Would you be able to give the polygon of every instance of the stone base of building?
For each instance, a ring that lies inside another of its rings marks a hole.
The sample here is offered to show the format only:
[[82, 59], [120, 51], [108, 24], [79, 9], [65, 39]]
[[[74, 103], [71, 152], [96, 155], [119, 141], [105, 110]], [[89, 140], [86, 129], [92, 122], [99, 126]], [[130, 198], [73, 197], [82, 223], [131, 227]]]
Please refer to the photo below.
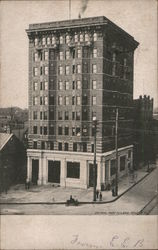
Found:
[[[86, 189], [93, 186], [93, 163], [94, 153], [57, 151], [46, 150], [28, 149], [27, 152], [27, 178], [32, 182], [38, 185], [45, 185], [49, 183], [61, 185], [59, 186], [63, 187], [68, 187], [81, 188]], [[101, 187], [111, 184], [112, 180], [115, 178], [116, 168], [116, 159], [115, 161], [116, 154], [115, 150], [100, 154], [97, 154], [96, 160], [97, 166], [97, 189], [101, 191]], [[128, 173], [133, 167], [133, 144], [125, 147], [118, 149], [118, 178], [119, 178]]]

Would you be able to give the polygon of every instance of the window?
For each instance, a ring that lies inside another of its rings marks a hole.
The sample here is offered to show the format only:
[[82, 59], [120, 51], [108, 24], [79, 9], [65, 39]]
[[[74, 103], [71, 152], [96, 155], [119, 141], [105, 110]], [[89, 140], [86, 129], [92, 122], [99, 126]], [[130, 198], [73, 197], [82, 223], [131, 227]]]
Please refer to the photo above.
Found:
[[46, 80], [44, 83], [44, 90], [48, 90], [48, 82]]
[[37, 76], [38, 74], [38, 68], [36, 66], [33, 71], [34, 72], [34, 76]]
[[115, 174], [116, 172], [116, 160], [114, 159], [112, 160], [111, 161], [111, 176]]
[[44, 111], [44, 120], [47, 120], [48, 118], [48, 112], [46, 111]]
[[121, 171], [125, 170], [125, 166], [126, 158], [125, 156], [121, 156], [120, 159], [120, 171]]
[[43, 82], [40, 82], [40, 90], [44, 89], [43, 88]]
[[33, 89], [34, 91], [38, 90], [38, 84], [39, 83], [35, 82], [33, 84]]
[[97, 73], [97, 68], [96, 64], [93, 64], [92, 67], [92, 73]]
[[75, 71], [75, 65], [73, 65], [72, 68], [72, 72], [74, 75]]
[[66, 126], [65, 129], [65, 135], [69, 135], [69, 127]]
[[93, 96], [92, 99], [92, 105], [96, 105], [96, 96]]
[[58, 99], [58, 105], [62, 105], [62, 96], [59, 96]]
[[88, 113], [86, 109], [84, 109], [82, 115], [82, 120], [85, 120], [83, 121], [88, 120]]
[[44, 126], [44, 135], [47, 135], [47, 128], [48, 127]]
[[81, 58], [81, 49], [77, 49], [77, 57], [80, 58]]
[[73, 81], [72, 84], [72, 88], [74, 91], [75, 87], [75, 81]]
[[116, 61], [116, 53], [113, 53], [112, 56], [112, 61]]
[[33, 144], [33, 148], [36, 149], [37, 149], [37, 141], [34, 141]]
[[85, 125], [84, 124], [82, 132], [83, 136], [87, 136], [88, 134], [87, 126]]
[[80, 34], [80, 42], [83, 42], [84, 39], [83, 34]]
[[88, 103], [88, 98], [86, 94], [85, 93], [82, 97], [82, 103], [83, 105], [87, 105]]
[[72, 112], [72, 120], [75, 120], [75, 112]]
[[78, 34], [75, 34], [74, 38], [75, 42], [78, 42]]
[[81, 81], [79, 80], [77, 80], [76, 87], [76, 89], [81, 89]]
[[58, 129], [58, 135], [62, 135], [62, 126], [59, 126]]
[[36, 120], [37, 118], [37, 113], [38, 115], [37, 111], [33, 111], [33, 119]]
[[124, 66], [127, 66], [127, 60], [128, 59], [124, 58], [123, 63]]
[[46, 38], [44, 36], [42, 39], [42, 45], [46, 45]]
[[77, 143], [73, 143], [73, 151], [77, 152]]
[[76, 114], [76, 120], [80, 120], [81, 113], [79, 112], [81, 111], [77, 111]]
[[93, 58], [97, 58], [97, 49], [95, 47], [93, 50]]
[[60, 36], [59, 40], [61, 45], [62, 43], [63, 45], [64, 41], [63, 36]]
[[41, 110], [40, 112], [40, 120], [44, 119], [43, 118], [43, 114]]
[[97, 80], [93, 80], [92, 83], [92, 89], [96, 89], [97, 82], [95, 81]]
[[40, 105], [43, 105], [43, 98], [44, 97], [40, 96]]
[[59, 75], [62, 75], [63, 73], [63, 67], [61, 66], [59, 66]]
[[47, 43], [49, 46], [51, 42], [50, 37], [47, 37]]
[[45, 51], [44, 54], [44, 60], [48, 60], [48, 51]]
[[48, 97], [46, 95], [44, 98], [44, 105], [48, 105]]
[[50, 110], [49, 115], [49, 120], [54, 120], [54, 110]]
[[96, 31], [93, 35], [93, 40], [96, 41], [97, 41], [97, 35]]
[[64, 143], [64, 150], [67, 151], [69, 150], [69, 144], [68, 143]]
[[54, 142], [50, 142], [50, 150], [54, 150]]
[[76, 130], [76, 135], [79, 136], [80, 136], [80, 127], [77, 127]]
[[38, 44], [38, 38], [35, 38], [34, 43], [35, 46], [39, 45]]
[[40, 68], [40, 75], [42, 75], [43, 71], [42, 65]]
[[34, 53], [34, 61], [37, 62], [38, 60], [38, 53]]
[[33, 126], [33, 134], [37, 134], [37, 126]]
[[65, 58], [66, 60], [70, 58], [70, 53], [68, 49], [65, 54]]
[[54, 96], [52, 95], [50, 95], [49, 100], [49, 105], [54, 105]]
[[94, 153], [94, 144], [91, 144], [91, 152]]
[[75, 178], [79, 179], [80, 177], [80, 163], [78, 162], [67, 162], [67, 178]]
[[89, 40], [89, 36], [87, 32], [85, 35], [85, 41], [88, 42]]
[[69, 88], [69, 81], [66, 81], [65, 84], [65, 90], [68, 90]]
[[83, 65], [83, 73], [88, 73], [88, 65], [89, 64], [85, 63]]
[[92, 119], [93, 121], [96, 120], [96, 112], [94, 110], [92, 113]]
[[58, 89], [61, 90], [62, 90], [63, 85], [62, 81], [59, 81], [58, 85]]
[[76, 51], [77, 50], [73, 49], [72, 54], [73, 60], [75, 57]]
[[45, 142], [43, 141], [41, 141], [41, 149], [45, 149]]
[[65, 111], [65, 120], [69, 120], [69, 112], [67, 111]]
[[42, 136], [43, 132], [43, 128], [44, 127], [40, 126], [40, 133]]
[[55, 45], [56, 43], [56, 39], [54, 35], [52, 38], [52, 45]]
[[83, 142], [82, 147], [83, 145], [83, 152], [87, 152], [87, 143]]
[[44, 74], [47, 75], [48, 75], [48, 67], [46, 65], [44, 68]]
[[58, 144], [58, 150], [61, 151], [62, 151], [62, 143], [60, 141]]
[[81, 97], [79, 96], [77, 96], [76, 101], [76, 105], [80, 105], [81, 103]]
[[77, 65], [77, 73], [81, 73], [81, 65]]
[[68, 75], [69, 75], [70, 72], [69, 71], [70, 67], [68, 66], [66, 66], [65, 69], [65, 74]]
[[75, 136], [76, 132], [75, 127], [72, 127], [72, 136]]
[[112, 76], [115, 76], [116, 74], [116, 63], [114, 63], [112, 69]]
[[60, 51], [59, 54], [59, 60], [63, 60], [64, 59], [63, 55], [63, 51]]
[[72, 96], [72, 105], [75, 105], [75, 96]]
[[65, 98], [65, 105], [69, 105], [69, 97], [67, 95]]
[[70, 36], [68, 35], [66, 35], [66, 40], [65, 40], [67, 44], [70, 42]]
[[37, 105], [37, 99], [38, 101], [37, 97], [33, 97], [33, 105]]
[[58, 111], [58, 120], [62, 120], [62, 111]]

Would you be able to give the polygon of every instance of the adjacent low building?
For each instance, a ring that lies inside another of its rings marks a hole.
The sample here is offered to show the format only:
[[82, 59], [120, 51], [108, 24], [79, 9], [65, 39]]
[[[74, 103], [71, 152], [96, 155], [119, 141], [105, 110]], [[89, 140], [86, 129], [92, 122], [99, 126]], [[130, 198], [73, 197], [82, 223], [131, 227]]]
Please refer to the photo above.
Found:
[[29, 147], [27, 151], [28, 162], [27, 171], [28, 177], [32, 182], [40, 184], [55, 183], [65, 187], [69, 186], [73, 187], [86, 188], [93, 185], [94, 130], [93, 121], [97, 119], [97, 139], [96, 143], [97, 161], [97, 188], [100, 189], [102, 185], [106, 185], [114, 178], [116, 171], [115, 134], [115, 128], [116, 110], [119, 109], [118, 146], [118, 150], [119, 158], [118, 163], [119, 177], [127, 173], [133, 166], [133, 78], [134, 52], [138, 45], [134, 38], [104, 16], [36, 24], [30, 24], [27, 33], [29, 40], [29, 124], [28, 141]]

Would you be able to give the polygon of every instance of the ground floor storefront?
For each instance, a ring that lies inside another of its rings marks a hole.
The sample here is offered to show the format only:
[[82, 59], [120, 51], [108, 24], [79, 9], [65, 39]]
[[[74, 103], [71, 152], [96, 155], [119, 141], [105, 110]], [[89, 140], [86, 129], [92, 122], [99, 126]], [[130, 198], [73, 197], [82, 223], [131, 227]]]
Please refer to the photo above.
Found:
[[[79, 152], [74, 152], [43, 150], [30, 150], [30, 148], [27, 152], [27, 177], [29, 180], [31, 182], [38, 185], [45, 185], [50, 183], [58, 185], [62, 187], [71, 187], [82, 188], [86, 189], [93, 186], [93, 160], [94, 156], [93, 153]], [[112, 180], [115, 178], [116, 168], [116, 154], [115, 150], [101, 154], [97, 154], [96, 158], [97, 168], [97, 189], [101, 191], [101, 187], [111, 184]], [[118, 148], [118, 176], [119, 178], [128, 173], [133, 167], [133, 147], [134, 146], [130, 145], [123, 148]]]

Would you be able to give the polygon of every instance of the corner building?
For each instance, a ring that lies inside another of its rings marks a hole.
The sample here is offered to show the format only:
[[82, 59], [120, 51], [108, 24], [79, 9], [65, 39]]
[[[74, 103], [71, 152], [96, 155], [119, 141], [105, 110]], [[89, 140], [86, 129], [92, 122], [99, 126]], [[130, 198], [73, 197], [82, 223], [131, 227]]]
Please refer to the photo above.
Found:
[[36, 24], [30, 24], [28, 30], [26, 30], [29, 40], [29, 148], [27, 151], [28, 163], [27, 170], [28, 178], [33, 182], [39, 184], [56, 183], [64, 187], [72, 187], [87, 188], [93, 185], [94, 130], [93, 125], [93, 119], [98, 120], [96, 149], [97, 155], [97, 188], [100, 189], [102, 185], [106, 186], [114, 178], [116, 169], [115, 162], [115, 139], [114, 128], [115, 124], [116, 108], [119, 108], [119, 122], [118, 153], [119, 159], [118, 167], [119, 177], [127, 173], [129, 168], [132, 168], [133, 162], [133, 137], [132, 133], [133, 119], [132, 115], [133, 109], [133, 75], [134, 51], [138, 45], [134, 38], [113, 23], [105, 17], [96, 17]]

